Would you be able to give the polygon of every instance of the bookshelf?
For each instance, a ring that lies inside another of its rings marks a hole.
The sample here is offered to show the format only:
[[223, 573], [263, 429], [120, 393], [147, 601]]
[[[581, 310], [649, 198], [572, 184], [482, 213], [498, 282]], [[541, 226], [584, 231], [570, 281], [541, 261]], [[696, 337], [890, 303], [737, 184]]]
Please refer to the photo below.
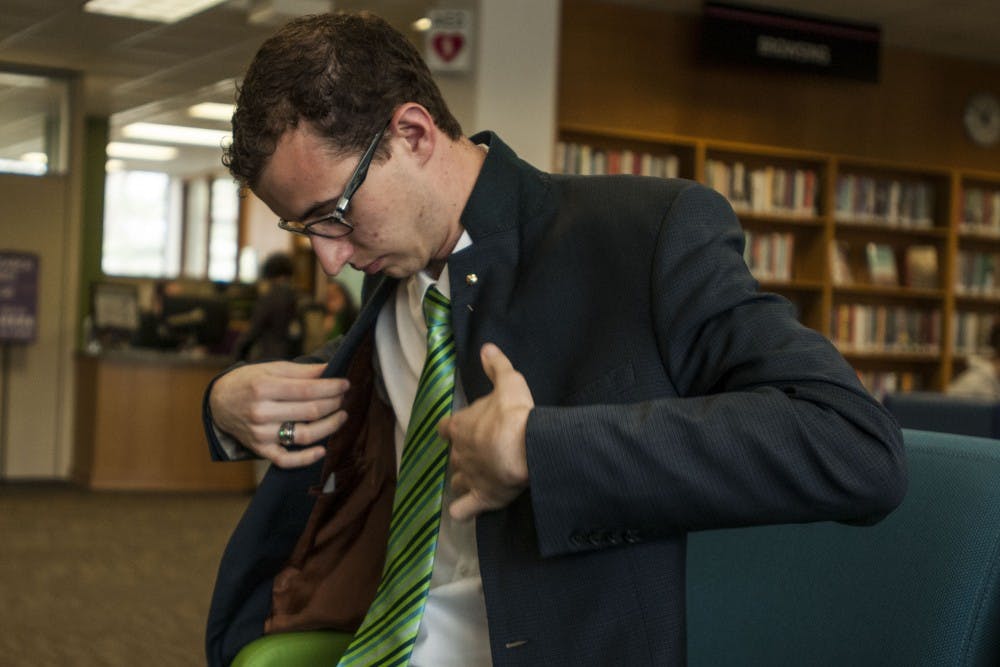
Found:
[[955, 192], [954, 213], [956, 224], [953, 282], [954, 306], [950, 329], [950, 351], [955, 370], [964, 368], [968, 354], [975, 353], [984, 346], [991, 327], [1000, 320], [1000, 243], [1000, 176], [973, 172], [956, 174], [954, 188]]
[[[680, 176], [701, 182], [728, 197], [748, 237], [744, 258], [763, 289], [783, 295], [795, 304], [802, 322], [828, 336], [852, 364], [867, 387], [878, 397], [888, 391], [943, 390], [951, 376], [964, 366], [966, 356], [982, 347], [989, 328], [1000, 315], [1000, 174], [903, 164], [844, 155], [666, 134], [563, 123], [558, 136], [555, 171], [566, 173], [625, 173]], [[654, 166], [666, 163], [674, 165], [669, 174]]]

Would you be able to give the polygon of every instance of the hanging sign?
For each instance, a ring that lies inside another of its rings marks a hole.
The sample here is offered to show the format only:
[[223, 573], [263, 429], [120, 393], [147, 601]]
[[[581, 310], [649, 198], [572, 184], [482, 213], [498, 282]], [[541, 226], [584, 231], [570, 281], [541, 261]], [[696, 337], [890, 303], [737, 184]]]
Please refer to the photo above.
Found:
[[468, 10], [458, 10], [438, 9], [429, 11], [428, 17], [431, 21], [431, 28], [426, 32], [425, 43], [425, 59], [432, 72], [467, 72], [471, 66], [472, 11]]
[[700, 44], [701, 58], [708, 63], [748, 64], [877, 82], [879, 78], [881, 28], [875, 24], [841, 21], [803, 14], [778, 11], [725, 2], [708, 1], [704, 4]]
[[0, 343], [32, 343], [37, 337], [37, 319], [39, 264], [39, 256], [29, 253], [0, 250]]

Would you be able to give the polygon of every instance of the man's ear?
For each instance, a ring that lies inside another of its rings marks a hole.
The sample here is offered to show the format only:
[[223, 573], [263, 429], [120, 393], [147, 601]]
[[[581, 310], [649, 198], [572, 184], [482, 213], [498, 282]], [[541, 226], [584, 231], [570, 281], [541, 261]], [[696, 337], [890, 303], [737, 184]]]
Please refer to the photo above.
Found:
[[414, 103], [406, 103], [395, 111], [391, 124], [394, 135], [402, 138], [407, 150], [421, 162], [426, 162], [432, 155], [436, 145], [438, 130], [429, 112], [421, 105]]

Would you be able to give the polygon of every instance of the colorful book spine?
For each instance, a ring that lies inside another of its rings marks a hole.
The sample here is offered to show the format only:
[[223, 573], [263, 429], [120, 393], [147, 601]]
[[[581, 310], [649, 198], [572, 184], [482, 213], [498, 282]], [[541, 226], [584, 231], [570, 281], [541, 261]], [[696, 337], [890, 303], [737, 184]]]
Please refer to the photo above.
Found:
[[678, 178], [680, 169], [680, 161], [677, 155], [604, 148], [577, 142], [560, 142], [556, 144], [554, 169], [555, 173], [586, 175], [629, 174], [667, 178]]
[[744, 260], [754, 277], [761, 281], [790, 281], [793, 277], [795, 234], [778, 232], [760, 233], [748, 230], [745, 234]]
[[935, 203], [935, 189], [932, 183], [873, 177], [868, 175], [846, 173], [838, 176], [836, 186], [835, 209], [835, 219], [842, 222], [873, 224], [919, 228], [929, 228], [934, 226]]
[[817, 188], [818, 176], [814, 169], [788, 168], [772, 165], [748, 169], [744, 163], [738, 160], [731, 162], [710, 158], [706, 163], [706, 184], [727, 198], [736, 212], [763, 215], [773, 215], [795, 217], [818, 216]]
[[934, 354], [939, 352], [941, 341], [941, 310], [934, 308], [930, 309], [895, 306], [856, 304], [840, 304], [832, 310], [831, 337], [842, 351], [860, 353], [905, 353]]
[[981, 187], [965, 187], [962, 194], [962, 219], [959, 227], [964, 232], [1000, 237], [1000, 187], [991, 188]]

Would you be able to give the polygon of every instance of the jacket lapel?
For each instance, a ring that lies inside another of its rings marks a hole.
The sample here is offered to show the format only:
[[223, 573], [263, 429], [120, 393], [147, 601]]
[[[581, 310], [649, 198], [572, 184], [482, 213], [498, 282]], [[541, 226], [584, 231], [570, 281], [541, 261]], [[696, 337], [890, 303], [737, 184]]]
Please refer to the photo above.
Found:
[[351, 360], [360, 345], [375, 324], [379, 313], [389, 296], [393, 293], [398, 281], [390, 277], [381, 276], [371, 279], [366, 279], [364, 291], [367, 297], [361, 310], [355, 322], [345, 335], [341, 343], [327, 365], [322, 374], [324, 378], [345, 376]]

